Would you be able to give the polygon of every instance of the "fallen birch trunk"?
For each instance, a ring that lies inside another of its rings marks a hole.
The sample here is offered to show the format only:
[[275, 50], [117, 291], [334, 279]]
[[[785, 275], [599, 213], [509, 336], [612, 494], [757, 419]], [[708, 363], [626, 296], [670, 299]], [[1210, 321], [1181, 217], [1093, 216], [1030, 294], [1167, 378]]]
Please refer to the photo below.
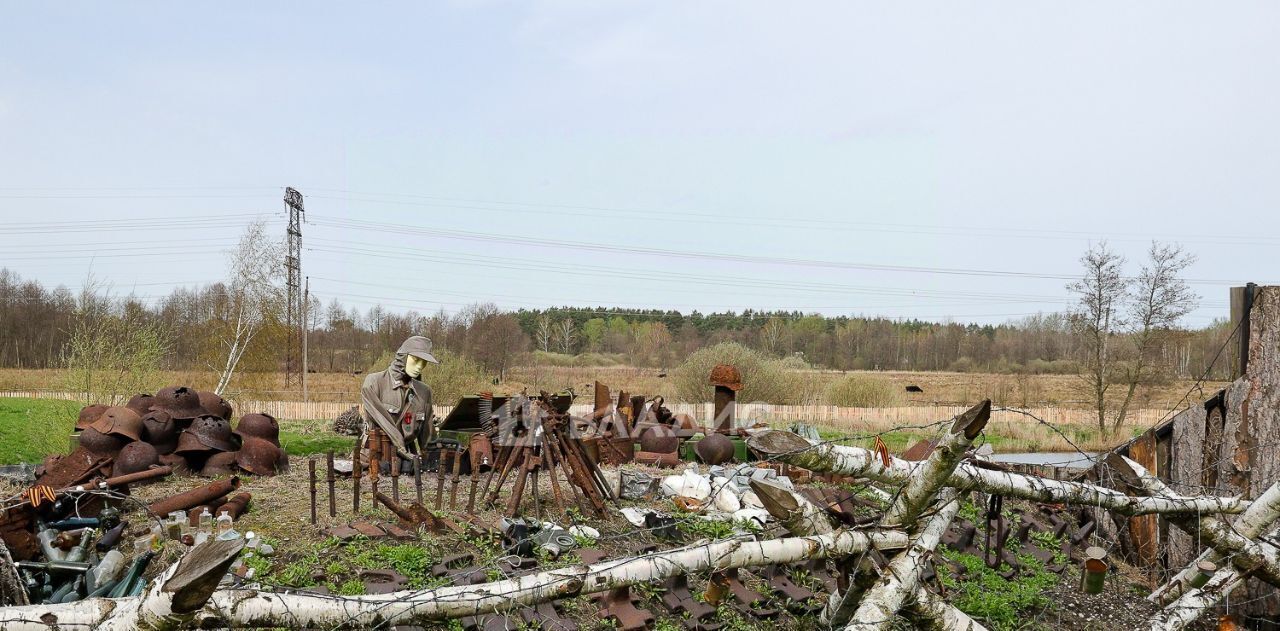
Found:
[[[1147, 497], [1133, 497], [1113, 489], [1085, 483], [1060, 481], [979, 468], [968, 463], [961, 463], [947, 480], [946, 485], [965, 491], [977, 489], [990, 494], [1009, 496], [1045, 503], [1069, 503], [1090, 505], [1128, 515], [1194, 513], [1241, 513], [1251, 504], [1245, 499], [1226, 497], [1194, 497], [1181, 500]], [[913, 463], [892, 457], [887, 467], [874, 452], [856, 447], [811, 442], [791, 432], [770, 429], [748, 438], [748, 445], [756, 452], [808, 470], [866, 477], [882, 482], [901, 484], [912, 476]]]
[[[833, 528], [824, 511], [806, 498], [776, 484], [765, 481], [751, 480], [750, 485], [760, 498], [766, 510], [785, 527], [791, 536], [805, 536], [830, 532]], [[917, 627], [935, 631], [986, 631], [985, 627], [981, 626], [964, 613], [921, 586], [914, 595], [914, 600], [908, 605], [907, 614]], [[837, 594], [832, 594], [832, 600], [840, 598]]]
[[892, 559], [886, 567], [877, 583], [864, 594], [860, 605], [846, 627], [846, 631], [860, 631], [889, 628], [899, 610], [921, 587], [920, 581], [927, 560], [954, 518], [959, 508], [956, 491], [948, 489], [939, 494], [937, 513], [930, 517], [924, 526], [912, 539], [911, 545]]
[[169, 604], [176, 596], [165, 591], [173, 586], [171, 579], [184, 563], [171, 567], [140, 597], [117, 599], [91, 599], [69, 604], [35, 605], [0, 609], [0, 627], [8, 631], [50, 631], [50, 619], [62, 628], [92, 628], [110, 631], [133, 629], [188, 629], [227, 626], [238, 628], [290, 627], [299, 628], [358, 629], [411, 624], [511, 610], [543, 602], [661, 580], [682, 574], [707, 570], [741, 568], [861, 553], [871, 549], [897, 549], [908, 545], [908, 535], [899, 531], [862, 531], [838, 530], [831, 534], [760, 541], [746, 540], [717, 541], [668, 551], [563, 568], [478, 585], [441, 587], [436, 589], [354, 597], [301, 593], [280, 593], [249, 590], [218, 590], [187, 614], [172, 611]]
[[1218, 571], [1203, 587], [1190, 589], [1179, 598], [1165, 607], [1140, 626], [1133, 631], [1180, 631], [1188, 626], [1232, 592], [1246, 584], [1247, 580], [1232, 568], [1225, 568]]
[[[1280, 519], [1280, 484], [1274, 484], [1252, 502], [1248, 509], [1228, 527], [1232, 532], [1247, 539], [1256, 539], [1273, 527], [1274, 523]], [[1224, 565], [1225, 556], [1216, 549], [1210, 548], [1202, 553], [1198, 558], [1149, 596], [1148, 600], [1162, 605], [1179, 597], [1183, 592], [1186, 586], [1199, 572], [1197, 564], [1203, 561], [1208, 561], [1220, 567]], [[1109, 459], [1108, 464], [1119, 471], [1124, 471], [1120, 464], [1129, 467], [1149, 492], [1160, 493], [1168, 489], [1160, 480], [1149, 475], [1140, 465], [1127, 458], [1114, 463]], [[1201, 516], [1201, 525], [1214, 524], [1225, 526], [1220, 520], [1211, 516]], [[1160, 484], [1147, 486], [1147, 478], [1154, 480]]]
[[[927, 458], [914, 464], [913, 470], [880, 522], [881, 526], [901, 527], [912, 533], [917, 526], [916, 521], [934, 500], [965, 456], [969, 448], [990, 419], [990, 400], [985, 400], [955, 418], [948, 432], [943, 435]], [[821, 621], [833, 627], [842, 627], [850, 621], [863, 600], [865, 581], [857, 580], [858, 567], [854, 567], [848, 580], [849, 588], [837, 598], [831, 598], [820, 617]]]

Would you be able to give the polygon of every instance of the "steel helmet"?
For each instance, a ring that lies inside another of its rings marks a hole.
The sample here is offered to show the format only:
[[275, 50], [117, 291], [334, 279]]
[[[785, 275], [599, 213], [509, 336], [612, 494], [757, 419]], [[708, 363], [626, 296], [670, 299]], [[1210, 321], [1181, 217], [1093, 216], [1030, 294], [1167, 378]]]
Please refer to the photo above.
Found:
[[287, 465], [283, 450], [267, 440], [251, 436], [244, 438], [241, 449], [237, 454], [236, 461], [240, 468], [257, 475], [271, 476], [284, 469]]
[[225, 419], [230, 420], [232, 416], [233, 412], [231, 405], [221, 396], [211, 391], [198, 391], [197, 395], [200, 405], [205, 414], [216, 416]]
[[102, 433], [124, 437], [132, 441], [141, 440], [143, 426], [141, 416], [129, 407], [115, 406], [106, 409], [97, 421], [93, 423], [91, 427]]
[[199, 396], [195, 390], [182, 386], [169, 386], [156, 393], [154, 407], [166, 410], [175, 421], [194, 419], [207, 413], [201, 405]]
[[106, 411], [107, 406], [99, 404], [95, 404], [83, 407], [79, 414], [75, 427], [76, 430], [83, 430], [88, 428]]
[[234, 433], [242, 439], [253, 437], [266, 440], [279, 447], [279, 426], [277, 420], [271, 415], [264, 413], [245, 414], [239, 422]]
[[190, 427], [183, 431], [179, 438], [177, 447], [174, 453], [179, 453], [217, 451], [233, 451], [234, 447], [231, 442], [231, 429], [228, 421], [214, 416], [205, 415], [195, 419]]
[[116, 457], [111, 476], [119, 476], [146, 470], [152, 466], [158, 464], [158, 453], [154, 446], [146, 442], [140, 441], [135, 441], [124, 446]]
[[176, 424], [167, 412], [161, 409], [155, 409], [143, 416], [144, 440], [154, 446], [159, 454], [168, 454], [173, 452], [178, 442], [178, 432]]
[[119, 452], [126, 442], [123, 438], [112, 435], [107, 435], [91, 427], [85, 429], [79, 436], [78, 440], [81, 447], [97, 456], [113, 455]]
[[208, 458], [200, 471], [201, 476], [211, 477], [221, 475], [234, 475], [238, 471], [237, 462], [239, 452], [229, 452], [216, 453]]

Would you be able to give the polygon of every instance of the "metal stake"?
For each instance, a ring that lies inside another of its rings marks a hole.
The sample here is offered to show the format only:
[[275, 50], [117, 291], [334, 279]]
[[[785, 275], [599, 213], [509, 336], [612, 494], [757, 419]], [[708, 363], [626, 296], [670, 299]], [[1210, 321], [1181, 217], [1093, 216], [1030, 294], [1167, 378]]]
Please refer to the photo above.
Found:
[[327, 453], [327, 478], [329, 506], [329, 511], [330, 517], [336, 517], [336, 504], [335, 487], [336, 479], [334, 465], [334, 451], [330, 449]]
[[317, 515], [317, 477], [314, 457], [308, 459], [310, 498], [310, 515], [312, 525], [316, 524], [318, 520]]

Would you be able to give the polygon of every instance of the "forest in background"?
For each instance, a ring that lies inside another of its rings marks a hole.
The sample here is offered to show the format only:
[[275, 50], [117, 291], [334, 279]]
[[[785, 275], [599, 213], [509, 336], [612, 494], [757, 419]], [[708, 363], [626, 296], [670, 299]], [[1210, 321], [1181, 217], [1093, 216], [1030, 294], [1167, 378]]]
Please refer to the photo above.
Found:
[[[438, 347], [473, 360], [498, 377], [512, 366], [535, 361], [562, 361], [564, 355], [577, 356], [577, 364], [619, 364], [661, 368], [677, 365], [697, 350], [724, 342], [736, 342], [772, 357], [791, 359], [798, 366], [837, 370], [891, 370], [1069, 374], [1077, 371], [1083, 349], [1065, 313], [1047, 313], [997, 325], [984, 325], [762, 311], [715, 313], [562, 307], [509, 312], [490, 304], [473, 305], [454, 313], [398, 313], [376, 306], [362, 311], [334, 300], [325, 305], [313, 300], [309, 310], [309, 365], [311, 372], [363, 372], [411, 334], [430, 336]], [[64, 287], [49, 288], [7, 269], [0, 269], [0, 368], [64, 368], [74, 332], [89, 322], [113, 321], [122, 339], [139, 330], [161, 335], [164, 347], [154, 356], [155, 368], [163, 370], [216, 370], [234, 322], [235, 288], [223, 283], [176, 289], [161, 299], [148, 302], [98, 284], [76, 293]], [[1203, 329], [1164, 331], [1155, 354], [1171, 378], [1197, 378], [1205, 371], [1231, 332], [1225, 318]], [[268, 317], [256, 344], [242, 358], [241, 371], [276, 372], [283, 366], [284, 318]], [[1213, 379], [1229, 379], [1233, 363], [1220, 357], [1209, 375]]]

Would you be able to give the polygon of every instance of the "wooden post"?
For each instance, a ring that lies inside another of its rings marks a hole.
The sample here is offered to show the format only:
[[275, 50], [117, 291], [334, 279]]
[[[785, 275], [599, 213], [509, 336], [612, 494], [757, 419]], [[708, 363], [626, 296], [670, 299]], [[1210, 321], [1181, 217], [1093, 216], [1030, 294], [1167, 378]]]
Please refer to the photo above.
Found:
[[336, 517], [336, 503], [335, 488], [336, 478], [334, 466], [334, 450], [329, 450], [326, 455], [327, 469], [327, 477], [326, 479], [328, 488], [329, 510], [330, 517]]
[[318, 522], [317, 511], [317, 477], [314, 457], [308, 458], [309, 481], [310, 503], [310, 519], [313, 526]]

